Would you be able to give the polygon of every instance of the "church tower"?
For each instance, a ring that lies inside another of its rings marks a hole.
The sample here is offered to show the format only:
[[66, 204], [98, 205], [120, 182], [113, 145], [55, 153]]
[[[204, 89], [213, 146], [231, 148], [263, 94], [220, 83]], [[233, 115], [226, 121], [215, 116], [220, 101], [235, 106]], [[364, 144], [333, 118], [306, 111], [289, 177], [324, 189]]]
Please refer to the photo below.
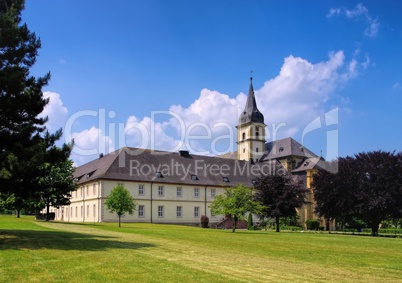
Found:
[[244, 111], [240, 114], [239, 121], [238, 125], [236, 126], [237, 130], [237, 156], [238, 160], [245, 160], [254, 162], [258, 162], [263, 155], [265, 151], [265, 130], [264, 117], [262, 113], [258, 110], [256, 103], [252, 81], [252, 76], [250, 79], [250, 85], [246, 105]]

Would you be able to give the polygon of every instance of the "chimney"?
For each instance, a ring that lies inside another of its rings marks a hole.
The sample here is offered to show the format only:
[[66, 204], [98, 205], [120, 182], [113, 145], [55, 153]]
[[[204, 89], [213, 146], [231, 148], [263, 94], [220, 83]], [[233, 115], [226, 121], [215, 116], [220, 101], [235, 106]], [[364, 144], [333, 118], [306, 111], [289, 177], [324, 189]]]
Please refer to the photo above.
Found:
[[179, 153], [181, 157], [190, 157], [189, 151], [187, 150], [179, 150]]

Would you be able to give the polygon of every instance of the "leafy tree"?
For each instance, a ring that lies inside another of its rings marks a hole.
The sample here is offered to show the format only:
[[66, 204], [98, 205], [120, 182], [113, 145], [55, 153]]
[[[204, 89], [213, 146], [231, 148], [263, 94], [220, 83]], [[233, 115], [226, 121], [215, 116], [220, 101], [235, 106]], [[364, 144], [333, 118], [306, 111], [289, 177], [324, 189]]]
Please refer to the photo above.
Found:
[[259, 214], [262, 208], [261, 204], [257, 201], [253, 201], [253, 194], [251, 189], [244, 186], [241, 184], [236, 187], [226, 188], [224, 193], [215, 197], [215, 199], [210, 206], [211, 212], [215, 214], [219, 214], [232, 217], [234, 219], [232, 232], [235, 232], [236, 226], [238, 220], [245, 220], [245, 213], [252, 213]]
[[107, 198], [105, 203], [107, 207], [108, 210], [112, 213], [116, 212], [118, 216], [119, 220], [119, 227], [121, 227], [121, 216], [125, 214], [127, 212], [131, 215], [135, 211], [136, 207], [136, 203], [134, 199], [131, 195], [129, 191], [121, 185], [118, 185], [112, 190], [110, 194]]
[[314, 177], [313, 187], [315, 192], [316, 210], [325, 217], [334, 219], [339, 216], [346, 221], [351, 220], [356, 217], [364, 221], [371, 228], [373, 237], [378, 234], [379, 223], [383, 220], [401, 217], [400, 204], [402, 201], [402, 158], [401, 154], [381, 151], [372, 151], [374, 152], [361, 153], [357, 154], [353, 157], [339, 158], [339, 172], [335, 174], [327, 174], [329, 172], [321, 171]]
[[353, 208], [357, 200], [354, 191], [358, 182], [357, 174], [351, 174], [348, 172], [354, 172], [354, 159], [351, 157], [346, 157], [344, 158], [340, 158], [329, 163], [329, 168], [338, 167], [338, 172], [335, 174], [331, 173], [336, 171], [320, 169], [314, 176], [312, 186], [314, 189], [314, 197], [316, 205], [315, 210], [318, 215], [323, 217], [328, 220], [336, 220], [343, 227], [348, 223], [352, 221], [354, 214]]
[[47, 150], [47, 161], [39, 168], [42, 170], [41, 175], [38, 179], [38, 183], [40, 187], [40, 191], [38, 193], [41, 200], [39, 204], [40, 209], [46, 206], [46, 221], [48, 221], [49, 211], [50, 206], [58, 208], [62, 206], [70, 204], [71, 192], [75, 191], [77, 187], [76, 183], [74, 182], [73, 175], [74, 169], [72, 161], [68, 158], [71, 152], [73, 145], [65, 145], [61, 148], [53, 147]]
[[275, 219], [276, 225], [276, 232], [280, 232], [280, 227], [279, 222], [281, 217], [291, 217], [297, 215], [297, 209], [307, 203], [306, 199], [307, 189], [302, 181], [286, 172], [282, 174], [266, 175], [258, 178], [254, 187], [256, 189], [255, 198], [257, 201], [261, 202], [263, 206], [262, 215], [264, 217], [270, 217]]

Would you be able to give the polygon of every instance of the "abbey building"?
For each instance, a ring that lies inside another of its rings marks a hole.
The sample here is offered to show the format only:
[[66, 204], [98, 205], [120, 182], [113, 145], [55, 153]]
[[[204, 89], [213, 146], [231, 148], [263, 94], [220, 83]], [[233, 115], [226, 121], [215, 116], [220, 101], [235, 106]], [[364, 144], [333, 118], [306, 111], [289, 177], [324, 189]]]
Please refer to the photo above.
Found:
[[[126, 147], [122, 148], [76, 168], [74, 176], [79, 188], [72, 193], [71, 204], [58, 209], [52, 208], [56, 220], [76, 222], [109, 222], [118, 221], [118, 216], [107, 211], [105, 204], [106, 198], [114, 187], [121, 184], [128, 190], [137, 202], [137, 208], [133, 215], [126, 215], [122, 218], [123, 222], [138, 222], [192, 224], [199, 224], [201, 215], [207, 215], [214, 226], [224, 221], [224, 215], [212, 215], [209, 207], [216, 195], [223, 193], [225, 188], [236, 186], [242, 184], [252, 188], [255, 180], [263, 174], [272, 174], [272, 170], [279, 167], [290, 172], [303, 180], [308, 189], [311, 185], [311, 181], [317, 165], [322, 159], [293, 139], [288, 138], [270, 142], [265, 142], [265, 132], [264, 115], [258, 110], [251, 78], [247, 100], [244, 110], [240, 115], [237, 127], [237, 152], [214, 157], [191, 154], [187, 151], [171, 152]], [[312, 191], [308, 196], [311, 204], [304, 207], [299, 211], [300, 222], [304, 223], [308, 219], [316, 219], [313, 209]]]

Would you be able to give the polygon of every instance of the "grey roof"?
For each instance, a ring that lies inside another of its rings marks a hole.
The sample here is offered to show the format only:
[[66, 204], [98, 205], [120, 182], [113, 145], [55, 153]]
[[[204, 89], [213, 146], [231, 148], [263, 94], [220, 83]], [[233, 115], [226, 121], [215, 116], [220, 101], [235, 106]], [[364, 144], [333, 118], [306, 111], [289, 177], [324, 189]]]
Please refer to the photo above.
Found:
[[[214, 157], [208, 156], [204, 156], [162, 151], [155, 151], [143, 149], [125, 147], [79, 167], [75, 171], [74, 176], [79, 184], [101, 179], [128, 181], [150, 182], [208, 186], [235, 186], [241, 183], [251, 188], [253, 179], [260, 177], [262, 172], [269, 173], [270, 164], [280, 165], [276, 160], [270, 161], [263, 164], [253, 164], [248, 161], [244, 161]], [[227, 177], [227, 183], [223, 178]]]
[[232, 159], [237, 159], [237, 151], [232, 151], [234, 152], [228, 152], [224, 154], [219, 155], [215, 156], [219, 158]]
[[318, 156], [295, 140], [289, 137], [284, 139], [279, 140], [266, 143], [266, 152], [261, 160], [263, 161], [267, 160], [278, 159], [289, 156], [293, 156], [297, 157], [306, 158], [318, 157]]
[[293, 170], [292, 169], [292, 173], [300, 172], [313, 169], [319, 168], [324, 164], [326, 163], [322, 157], [313, 157], [305, 160], [302, 163], [299, 167]]
[[262, 113], [258, 110], [254, 94], [254, 91], [252, 83], [252, 78], [250, 78], [250, 84], [246, 105], [244, 111], [240, 114], [239, 121], [239, 125], [248, 123], [253, 122], [260, 123], [264, 124], [264, 117]]

